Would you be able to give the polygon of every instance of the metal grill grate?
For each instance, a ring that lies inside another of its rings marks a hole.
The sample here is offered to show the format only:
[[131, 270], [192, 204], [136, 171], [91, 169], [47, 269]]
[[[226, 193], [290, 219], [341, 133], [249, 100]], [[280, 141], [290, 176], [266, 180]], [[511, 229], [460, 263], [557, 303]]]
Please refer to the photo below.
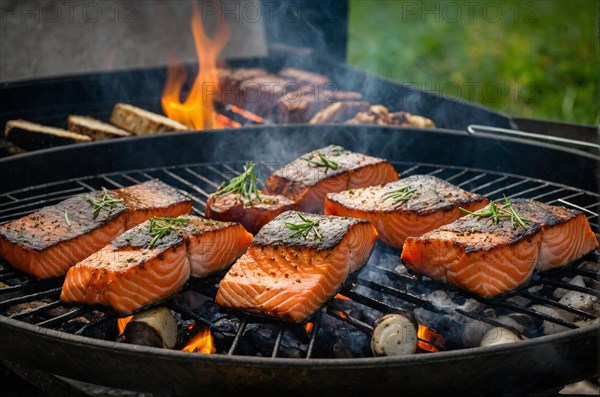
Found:
[[[566, 306], [553, 297], [553, 292], [558, 288], [594, 295], [598, 293], [597, 266], [586, 266], [590, 261], [598, 263], [595, 252], [568, 267], [543, 273], [535, 273], [528, 285], [516, 291], [491, 300], [469, 295], [450, 286], [407, 272], [400, 263], [398, 251], [379, 243], [366, 266], [344, 286], [340, 293], [348, 299], [334, 299], [310, 319], [310, 326], [284, 324], [244, 314], [224, 312], [211, 319], [171, 299], [165, 304], [189, 324], [200, 323], [215, 329], [220, 327], [213, 320], [227, 318], [231, 327], [217, 353], [231, 355], [255, 355], [311, 358], [324, 356], [320, 348], [327, 327], [338, 323], [348, 331], [367, 338], [372, 330], [374, 318], [390, 312], [411, 313], [417, 309], [425, 311], [447, 330], [456, 330], [469, 321], [483, 322], [493, 326], [502, 325], [488, 312], [520, 313], [538, 321], [545, 321], [571, 329], [578, 328], [576, 324], [535, 309], [534, 304], [566, 311], [586, 320], [593, 320], [598, 317], [593, 313]], [[65, 199], [73, 195], [104, 187], [113, 189], [157, 178], [179, 189], [193, 200], [195, 213], [202, 216], [208, 196], [222, 183], [241, 172], [241, 164], [203, 164], [136, 170], [61, 181], [11, 192], [0, 195], [0, 223], [4, 223]], [[0, 282], [6, 285], [0, 289], [0, 313], [23, 322], [75, 334], [99, 338], [97, 330], [116, 322], [116, 316], [108, 309], [89, 306], [74, 306], [63, 304], [59, 299], [62, 279], [37, 280], [14, 269], [0, 260]], [[491, 199], [500, 199], [503, 193], [510, 197], [526, 197], [552, 204], [569, 206], [585, 212], [594, 230], [598, 232], [599, 195], [560, 184], [498, 172], [451, 166], [392, 162], [403, 177], [415, 174], [435, 175], [467, 190], [484, 195]], [[213, 310], [219, 310], [213, 300], [220, 274], [203, 280], [191, 279], [178, 296], [190, 290], [201, 295], [214, 305]], [[454, 305], [450, 310], [431, 297], [435, 291], [443, 291]], [[8, 309], [17, 305], [37, 303], [28, 310], [11, 315]], [[584, 277], [587, 287], [570, 284], [567, 280], [578, 275]], [[271, 166], [259, 165], [259, 176], [269, 175]], [[421, 340], [440, 350], [452, 348], [452, 344], [440, 346], [431, 341]], [[463, 304], [468, 301], [477, 302], [476, 309], [470, 310]], [[250, 336], [258, 348], [250, 349], [245, 341]], [[83, 317], [87, 320], [68, 327], [69, 321]], [[525, 332], [524, 337], [533, 338], [541, 335], [536, 332]], [[290, 337], [295, 342], [291, 354], [288, 348]]]

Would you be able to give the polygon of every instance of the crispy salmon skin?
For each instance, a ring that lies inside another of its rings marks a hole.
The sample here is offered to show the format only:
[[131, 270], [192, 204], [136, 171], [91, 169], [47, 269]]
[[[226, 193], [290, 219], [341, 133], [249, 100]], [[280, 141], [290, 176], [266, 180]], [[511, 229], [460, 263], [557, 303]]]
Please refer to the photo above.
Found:
[[[246, 250], [253, 237], [240, 224], [214, 221], [192, 216], [183, 216], [176, 218], [153, 218], [124, 233], [97, 253], [90, 256], [69, 269], [65, 278], [61, 293], [61, 300], [67, 302], [105, 305], [124, 315], [136, 312], [147, 306], [163, 301], [178, 292], [191, 276], [202, 277], [231, 265]], [[166, 227], [166, 232], [162, 235], [152, 232]]]
[[323, 212], [323, 201], [327, 193], [338, 192], [349, 189], [365, 187], [394, 181], [398, 179], [399, 175], [391, 164], [383, 159], [349, 151], [339, 146], [331, 145], [303, 155], [272, 173], [267, 179], [264, 189], [264, 193], [284, 195], [294, 201], [296, 210], [308, 212]]
[[474, 212], [488, 204], [488, 199], [480, 195], [468, 192], [441, 179], [434, 176], [424, 175], [415, 175], [386, 184], [359, 189], [352, 189], [337, 193], [329, 193], [325, 199], [324, 214], [361, 218], [369, 221], [376, 227], [380, 240], [395, 248], [401, 249], [406, 238], [410, 236], [418, 236], [445, 224], [450, 223], [467, 214], [458, 207], [462, 207]]
[[192, 207], [190, 200], [165, 183], [157, 180], [152, 180], [147, 182], [111, 191], [96, 191], [84, 194], [80, 194], [53, 205], [45, 207], [29, 215], [0, 226], [0, 255], [16, 268], [42, 279], [63, 276], [70, 267], [103, 247], [126, 230], [155, 215], [176, 216], [189, 213]]
[[[484, 297], [492, 297], [515, 289], [527, 283], [536, 267], [541, 270], [564, 265], [588, 253], [598, 247], [598, 242], [586, 218], [580, 211], [544, 204], [536, 201], [524, 199], [513, 199], [510, 203], [518, 217], [524, 220], [524, 227], [515, 222], [515, 217], [504, 216], [495, 220], [493, 216], [468, 215], [446, 225], [418, 237], [409, 237], [404, 244], [401, 256], [402, 261], [407, 268], [435, 279], [444, 281]], [[492, 205], [499, 207], [505, 204], [501, 202], [492, 204], [477, 213], [487, 213]]]
[[205, 215], [207, 218], [224, 221], [237, 222], [241, 223], [249, 232], [255, 234], [267, 223], [283, 212], [294, 209], [294, 202], [286, 197], [279, 195], [275, 195], [261, 194], [258, 199], [247, 200], [237, 193], [230, 193], [226, 194], [212, 194], [207, 201]]
[[[349, 274], [358, 270], [366, 263], [373, 249], [377, 235], [375, 228], [367, 221], [360, 219], [338, 217], [286, 211], [264, 226], [257, 235], [245, 254], [235, 262], [220, 282], [216, 300], [219, 305], [227, 308], [236, 309], [298, 323], [302, 322], [317, 310], [340, 289]], [[290, 226], [294, 225], [308, 224], [313, 226], [299, 230]]]

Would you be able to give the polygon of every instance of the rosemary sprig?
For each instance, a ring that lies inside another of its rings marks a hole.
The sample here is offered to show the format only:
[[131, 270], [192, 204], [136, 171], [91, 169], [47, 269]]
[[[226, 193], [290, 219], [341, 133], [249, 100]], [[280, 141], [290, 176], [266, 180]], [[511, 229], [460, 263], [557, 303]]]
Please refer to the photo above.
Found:
[[114, 199], [106, 188], [102, 187], [102, 195], [100, 199], [92, 197], [87, 197], [86, 200], [92, 205], [93, 209], [93, 219], [96, 219], [101, 209], [106, 209], [104, 210], [110, 211], [114, 208], [118, 206], [123, 205], [124, 199]]
[[319, 221], [312, 221], [308, 219], [300, 213], [297, 214], [303, 222], [299, 223], [286, 222], [285, 227], [292, 230], [296, 231], [289, 236], [294, 237], [300, 235], [306, 239], [312, 230], [316, 238], [320, 241], [322, 240], [322, 236], [318, 229]]
[[69, 227], [71, 226], [71, 224], [68, 214], [68, 210], [65, 210], [64, 214], [64, 218], [66, 222]]
[[228, 193], [239, 193], [241, 197], [248, 200], [248, 204], [252, 204], [253, 199], [257, 199], [259, 202], [263, 202], [258, 192], [257, 183], [257, 177], [254, 172], [255, 164], [254, 162], [245, 163], [243, 173], [233, 178], [225, 185], [223, 185], [217, 190], [215, 194], [220, 195]]
[[531, 220], [527, 218], [519, 216], [506, 196], [504, 194], [503, 197], [505, 204], [500, 206], [492, 201], [489, 206], [485, 209], [473, 212], [459, 206], [460, 210], [474, 216], [483, 217], [488, 217], [492, 218], [494, 224], [497, 225], [501, 218], [510, 218], [512, 230], [519, 226], [526, 230], [527, 228], [526, 222], [531, 222]]
[[395, 203], [408, 201], [413, 197], [415, 192], [417, 192], [417, 189], [411, 189], [407, 186], [388, 192], [383, 195], [384, 202], [389, 199], [393, 199]]
[[148, 234], [153, 238], [147, 248], [152, 248], [161, 238], [172, 230], [173, 226], [178, 225], [184, 225], [189, 223], [189, 219], [181, 218], [159, 217], [154, 217], [149, 220]]
[[316, 167], [323, 167], [327, 169], [337, 170], [340, 166], [340, 164], [328, 158], [325, 154], [321, 153], [318, 153], [318, 159], [316, 160], [312, 158], [310, 158], [302, 157], [301, 159], [306, 161], [310, 164], [315, 166]]

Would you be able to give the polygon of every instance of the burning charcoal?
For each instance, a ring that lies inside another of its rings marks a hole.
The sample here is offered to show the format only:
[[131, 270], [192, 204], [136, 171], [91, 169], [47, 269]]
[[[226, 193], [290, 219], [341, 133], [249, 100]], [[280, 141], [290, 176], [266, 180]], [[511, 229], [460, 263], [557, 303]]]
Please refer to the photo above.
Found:
[[226, 353], [229, 349], [232, 344], [239, 329], [240, 325], [240, 319], [233, 317], [226, 316], [228, 317], [223, 317], [216, 321], [212, 323], [211, 327], [215, 345], [218, 352], [222, 352]]
[[314, 348], [313, 357], [333, 358], [352, 357], [367, 357], [372, 355], [370, 348], [370, 335], [344, 321], [329, 315], [322, 315], [316, 338], [317, 342]]
[[128, 343], [148, 346], [172, 348], [175, 346], [177, 339], [177, 323], [171, 311], [165, 307], [158, 307], [137, 313], [127, 325], [124, 332], [126, 342]]
[[505, 328], [499, 327], [494, 327], [489, 330], [484, 336], [481, 342], [480, 346], [483, 347], [509, 343], [513, 343], [521, 341], [519, 337], [510, 331]]
[[[106, 316], [103, 312], [95, 310], [85, 315], [77, 317], [69, 320], [58, 329], [64, 332], [101, 338], [104, 339], [114, 337], [115, 331], [114, 326], [114, 322], [100, 321], [106, 318]], [[94, 327], [97, 323], [98, 327]]]
[[184, 351], [195, 353], [209, 354], [213, 354], [217, 352], [214, 342], [211, 330], [205, 326], [199, 325], [201, 326], [195, 327], [197, 331], [193, 337], [189, 341], [187, 345], [182, 348], [183, 352]]
[[391, 356], [413, 354], [416, 352], [417, 342], [417, 330], [413, 322], [406, 317], [398, 314], [389, 314], [382, 317], [376, 321], [371, 341], [371, 350], [375, 356]]

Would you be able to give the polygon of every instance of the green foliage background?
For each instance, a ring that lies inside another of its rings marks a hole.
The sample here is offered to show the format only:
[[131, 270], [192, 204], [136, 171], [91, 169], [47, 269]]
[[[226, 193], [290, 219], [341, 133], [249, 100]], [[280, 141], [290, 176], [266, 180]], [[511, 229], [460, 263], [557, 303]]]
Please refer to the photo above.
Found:
[[599, 69], [598, 19], [600, 0], [476, 1], [404, 1], [350, 0], [348, 59], [349, 64], [372, 73], [415, 85], [424, 89], [478, 103], [510, 115], [572, 122], [591, 125], [599, 122]]

